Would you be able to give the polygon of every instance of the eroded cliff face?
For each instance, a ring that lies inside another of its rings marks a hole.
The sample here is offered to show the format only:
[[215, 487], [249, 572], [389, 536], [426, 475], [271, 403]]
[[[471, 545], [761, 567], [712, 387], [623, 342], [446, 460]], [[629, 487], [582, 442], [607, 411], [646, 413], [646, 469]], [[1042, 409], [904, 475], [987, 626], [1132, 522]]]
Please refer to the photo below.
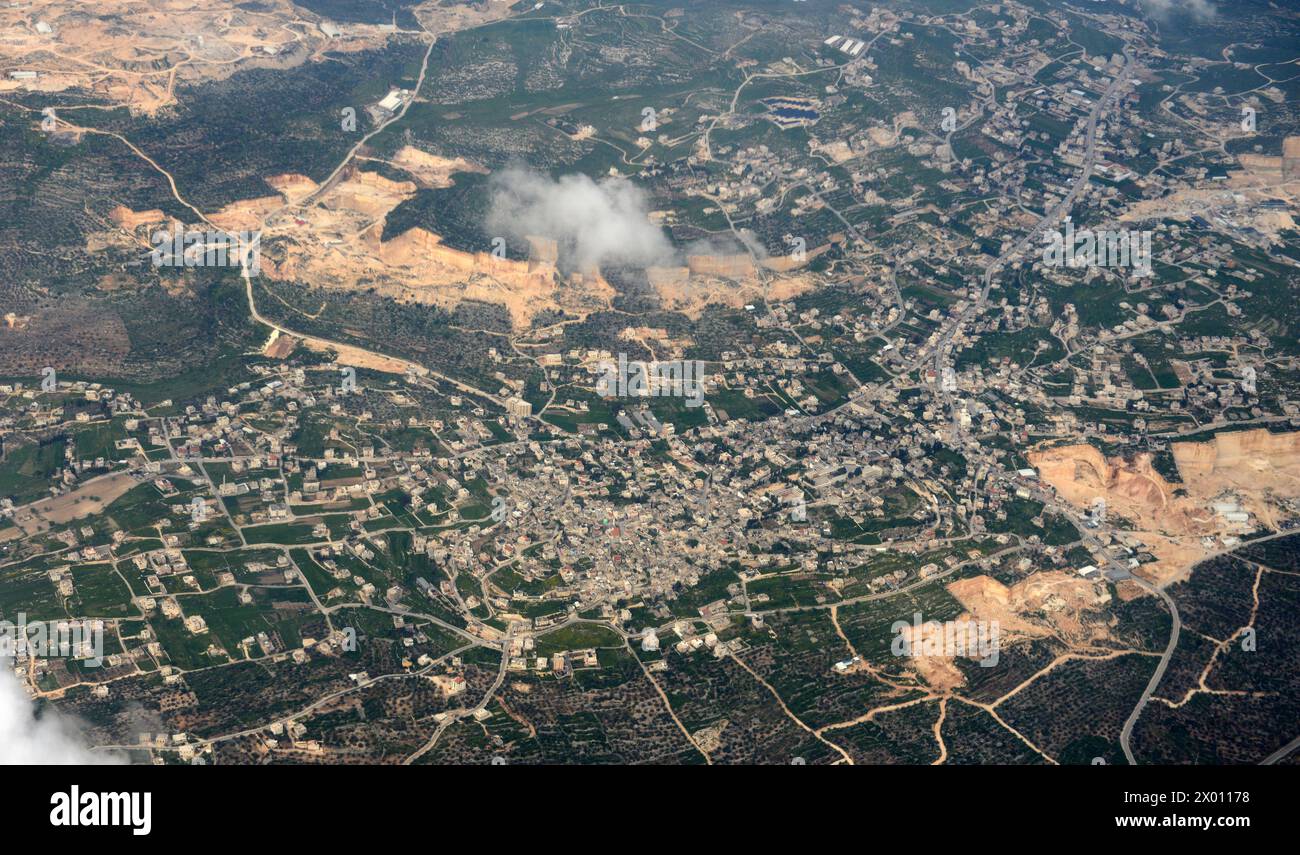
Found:
[[1217, 434], [1211, 443], [1173, 443], [1172, 451], [1189, 494], [1211, 497], [1226, 493], [1238, 496], [1243, 510], [1250, 512], [1269, 528], [1276, 528], [1288, 515], [1280, 505], [1300, 498], [1300, 432], [1276, 433], [1258, 429]]
[[1210, 442], [1198, 443], [1192, 442], [1172, 443], [1172, 451], [1181, 476], [1191, 491], [1194, 486], [1199, 493], [1229, 486], [1248, 491], [1278, 491], [1281, 495], [1295, 496], [1300, 485], [1300, 432], [1274, 433], [1261, 429], [1220, 433]]

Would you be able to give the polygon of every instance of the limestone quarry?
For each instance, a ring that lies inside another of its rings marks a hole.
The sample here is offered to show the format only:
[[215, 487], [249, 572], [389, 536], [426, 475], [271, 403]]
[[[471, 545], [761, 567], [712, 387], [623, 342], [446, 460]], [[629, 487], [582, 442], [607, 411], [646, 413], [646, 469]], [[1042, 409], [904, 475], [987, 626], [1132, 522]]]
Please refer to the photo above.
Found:
[[[787, 256], [765, 258], [757, 262], [748, 254], [694, 254], [685, 256], [685, 265], [647, 267], [647, 278], [666, 308], [697, 318], [706, 305], [717, 304], [738, 307], [758, 299], [785, 300], [795, 297], [816, 286], [811, 274], [795, 272], [807, 261], [794, 262]], [[813, 258], [828, 249], [829, 245], [808, 252], [807, 258]]]
[[[384, 239], [388, 215], [424, 187], [449, 187], [458, 171], [487, 172], [464, 158], [447, 159], [406, 145], [385, 163], [405, 171], [412, 180], [398, 180], [352, 166], [324, 188], [302, 174], [279, 174], [264, 179], [273, 193], [232, 203], [205, 217], [212, 226], [231, 232], [261, 232], [261, 274], [269, 279], [340, 291], [368, 290], [399, 302], [429, 304], [450, 310], [467, 300], [504, 306], [516, 327], [527, 327], [540, 312], [559, 310], [581, 317], [609, 306], [616, 293], [597, 270], [561, 272], [557, 241], [541, 235], [526, 236], [526, 261], [495, 252], [468, 252], [446, 245], [441, 236], [418, 226]], [[812, 275], [793, 271], [802, 264], [783, 256], [757, 262], [748, 254], [718, 255], [687, 255], [683, 267], [647, 267], [647, 277], [667, 308], [696, 316], [710, 303], [737, 307], [758, 299], [786, 300], [815, 286]], [[120, 204], [108, 214], [109, 233], [95, 235], [94, 248], [116, 244], [148, 248], [151, 231], [173, 225], [161, 210], [133, 211]], [[808, 253], [813, 258], [827, 247]], [[379, 158], [361, 156], [362, 162]]]
[[[425, 303], [451, 309], [467, 299], [505, 306], [516, 324], [526, 325], [537, 312], [559, 308], [581, 314], [607, 305], [614, 292], [597, 274], [559, 276], [554, 243], [543, 238], [529, 239], [530, 260], [516, 260], [486, 252], [467, 252], [444, 245], [440, 236], [418, 226], [384, 241], [387, 214], [418, 191], [416, 181], [395, 181], [374, 172], [349, 169], [309, 206], [298, 205], [320, 188], [309, 177], [293, 174], [271, 176], [266, 182], [277, 194], [238, 201], [207, 216], [212, 225], [228, 231], [261, 231], [262, 237], [261, 273], [272, 280], [347, 291], [367, 289], [402, 302]], [[147, 245], [149, 231], [160, 226], [171, 227], [160, 211], [133, 212], [119, 205], [108, 218], [117, 229], [116, 242]], [[421, 171], [421, 182], [447, 182], [459, 163], [403, 148], [393, 163], [409, 163]]]
[[[1070, 572], [1060, 571], [1036, 572], [1011, 586], [984, 575], [961, 579], [948, 584], [946, 589], [967, 610], [953, 621], [924, 625], [920, 633], [911, 627], [903, 627], [902, 635], [913, 645], [923, 644], [928, 637], [959, 636], [964, 628], [969, 638], [972, 626], [979, 626], [988, 638], [996, 637], [996, 648], [1000, 650], [1028, 640], [1053, 638], [1073, 648], [1103, 645], [1110, 639], [1108, 621], [1091, 618], [1109, 603], [1110, 596], [1105, 587]], [[957, 656], [946, 650], [942, 655], [918, 655], [908, 659], [914, 670], [930, 687], [939, 691], [950, 691], [965, 684], [965, 678], [956, 664]], [[975, 655], [967, 654], [966, 659], [979, 659], [978, 650]]]
[[1156, 562], [1142, 565], [1137, 572], [1145, 578], [1162, 584], [1187, 577], [1194, 563], [1222, 549], [1241, 534], [1258, 525], [1275, 530], [1282, 520], [1292, 516], [1291, 505], [1300, 495], [1300, 432], [1274, 434], [1261, 429], [1220, 433], [1207, 442], [1173, 442], [1171, 449], [1183, 483], [1171, 484], [1153, 468], [1150, 454], [1137, 454], [1132, 459], [1108, 458], [1091, 445], [1072, 445], [1032, 452], [1028, 458], [1043, 480], [1080, 512], [1090, 509], [1098, 498], [1105, 501], [1106, 513], [1127, 519], [1133, 526], [1132, 537], [1156, 557]]
[[[335, 23], [287, 0], [237, 4], [213, 3], [206, 0], [95, 0], [93, 16], [85, 3], [68, 0], [31, 0], [0, 7], [0, 61], [11, 73], [0, 81], [0, 91], [77, 92], [103, 104], [128, 107], [134, 114], [151, 115], [176, 103], [178, 87], [225, 79], [238, 72], [255, 68], [290, 68], [309, 61], [321, 61], [325, 52], [354, 52], [381, 48], [399, 31], [391, 24]], [[508, 17], [510, 0], [488, 0], [482, 3], [447, 6], [429, 1], [412, 10], [426, 32], [447, 32]]]

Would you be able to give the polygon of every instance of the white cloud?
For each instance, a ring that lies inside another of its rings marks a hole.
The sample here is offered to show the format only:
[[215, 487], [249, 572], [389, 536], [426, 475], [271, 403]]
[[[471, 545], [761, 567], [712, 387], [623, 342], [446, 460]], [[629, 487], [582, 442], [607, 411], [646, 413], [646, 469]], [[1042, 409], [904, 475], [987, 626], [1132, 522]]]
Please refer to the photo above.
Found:
[[558, 241], [562, 261], [567, 267], [584, 268], [614, 265], [640, 267], [672, 263], [677, 256], [665, 233], [648, 219], [649, 201], [645, 192], [626, 179], [609, 177], [599, 182], [579, 173], [558, 178], [512, 166], [492, 178], [492, 200], [486, 224], [491, 233], [521, 241], [527, 234], [548, 237]]
[[1138, 0], [1146, 12], [1156, 19], [1167, 21], [1176, 17], [1189, 16], [1196, 22], [1203, 22], [1213, 19], [1216, 14], [1216, 10], [1210, 0]]
[[95, 765], [121, 763], [121, 756], [89, 751], [72, 721], [47, 707], [37, 719], [35, 708], [12, 671], [10, 663], [0, 658], [0, 765]]

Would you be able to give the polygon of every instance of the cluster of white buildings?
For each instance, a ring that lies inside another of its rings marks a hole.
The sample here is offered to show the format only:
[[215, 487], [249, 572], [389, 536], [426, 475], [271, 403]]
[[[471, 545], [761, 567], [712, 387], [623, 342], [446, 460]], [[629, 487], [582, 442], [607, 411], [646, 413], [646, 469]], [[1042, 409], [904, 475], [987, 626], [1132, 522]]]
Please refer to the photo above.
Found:
[[856, 39], [839, 35], [833, 35], [824, 40], [823, 44], [833, 48], [837, 47], [842, 52], [852, 57], [858, 57], [867, 45], [864, 40]]

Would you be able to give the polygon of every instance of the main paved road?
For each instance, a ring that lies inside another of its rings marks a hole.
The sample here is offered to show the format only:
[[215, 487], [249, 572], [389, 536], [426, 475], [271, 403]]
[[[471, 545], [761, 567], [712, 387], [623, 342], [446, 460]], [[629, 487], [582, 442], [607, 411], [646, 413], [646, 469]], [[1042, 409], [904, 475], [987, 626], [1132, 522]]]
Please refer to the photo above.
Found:
[[1138, 765], [1130, 746], [1130, 741], [1133, 728], [1153, 693], [1162, 679], [1178, 642], [1181, 626], [1181, 619], [1173, 599], [1161, 588], [1151, 584], [1133, 574], [1132, 580], [1145, 590], [1160, 597], [1170, 612], [1172, 620], [1172, 627], [1169, 641], [1157, 666], [1138, 701], [1122, 727], [1120, 738], [1121, 747], [1129, 765]]
[[1175, 603], [1166, 591], [1134, 574], [1112, 557], [1104, 544], [1078, 517], [1074, 509], [1059, 502], [1051, 492], [1044, 488], [1031, 490], [1032, 497], [1043, 503], [1045, 509], [1071, 520], [1080, 534], [1081, 540], [1093, 555], [1103, 556], [1107, 566], [1127, 576], [1142, 589], [1162, 599], [1171, 615], [1171, 634], [1159, 662], [1135, 706], [1122, 727], [1120, 738], [1121, 748], [1129, 765], [1138, 765], [1130, 746], [1131, 732], [1147, 703], [1162, 679], [1178, 643], [1181, 629], [1181, 619]]
[[[1083, 170], [1073, 183], [1066, 196], [1048, 210], [1030, 231], [985, 268], [980, 296], [956, 317], [935, 343], [934, 358], [936, 375], [941, 377], [948, 361], [946, 351], [953, 338], [966, 322], [983, 310], [992, 287], [993, 277], [1008, 260], [1021, 254], [1038, 235], [1055, 224], [1072, 206], [1081, 192], [1088, 186], [1096, 161], [1096, 130], [1098, 122], [1112, 100], [1130, 77], [1133, 57], [1125, 47], [1123, 65], [1090, 112], [1086, 132], [1086, 145], [1083, 160]], [[960, 436], [959, 427], [950, 392], [943, 391], [942, 395], [952, 415], [954, 437]], [[905, 374], [922, 361], [923, 356], [901, 373]]]

